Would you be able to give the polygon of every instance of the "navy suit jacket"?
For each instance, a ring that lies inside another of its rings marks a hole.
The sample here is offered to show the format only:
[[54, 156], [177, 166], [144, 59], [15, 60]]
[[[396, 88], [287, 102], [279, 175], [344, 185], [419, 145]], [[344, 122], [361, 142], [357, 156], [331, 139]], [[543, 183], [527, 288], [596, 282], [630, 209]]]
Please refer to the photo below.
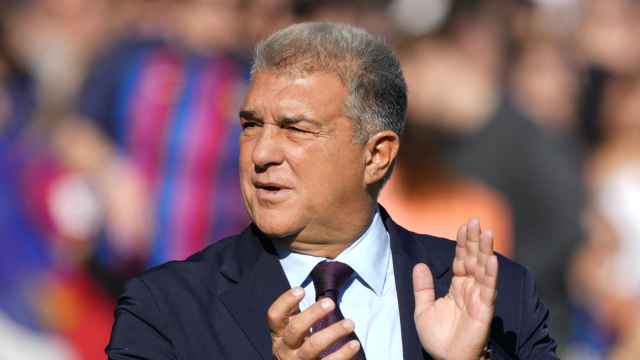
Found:
[[[267, 309], [277, 297], [290, 287], [271, 243], [261, 235], [255, 226], [250, 226], [241, 234], [219, 241], [184, 261], [171, 262], [150, 270], [130, 281], [118, 303], [110, 342], [106, 350], [111, 360], [146, 359], [160, 360], [167, 359], [197, 360], [202, 359], [272, 359], [270, 334], [266, 322]], [[493, 359], [556, 359], [555, 350], [556, 344], [548, 332], [549, 313], [536, 294], [532, 275], [523, 267], [499, 255], [498, 295], [489, 343]], [[427, 263], [434, 277], [436, 294], [439, 298], [447, 293], [452, 277], [451, 267], [456, 242], [431, 236], [412, 233], [394, 223], [386, 213], [382, 211], [383, 220], [390, 236], [399, 307], [404, 358], [414, 360], [431, 359], [421, 348], [413, 319], [414, 299], [411, 274], [413, 266], [420, 262]]]

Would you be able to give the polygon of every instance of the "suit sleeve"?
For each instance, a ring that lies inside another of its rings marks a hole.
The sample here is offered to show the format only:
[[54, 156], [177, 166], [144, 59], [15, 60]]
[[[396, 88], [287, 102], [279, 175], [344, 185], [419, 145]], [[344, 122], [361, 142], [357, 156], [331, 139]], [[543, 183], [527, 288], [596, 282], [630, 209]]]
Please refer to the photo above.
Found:
[[127, 285], [125, 292], [119, 299], [115, 312], [115, 318], [110, 341], [106, 349], [109, 360], [173, 360], [177, 358], [171, 341], [167, 331], [166, 320], [162, 315], [149, 287], [140, 279], [133, 279]]
[[550, 316], [550, 312], [541, 301], [537, 293], [533, 276], [531, 272], [525, 270], [525, 278], [522, 287], [521, 293], [523, 306], [522, 310], [521, 319], [520, 333], [518, 337], [518, 358], [523, 359], [538, 359], [542, 360], [553, 359], [560, 359], [556, 354], [557, 344], [550, 334], [548, 324]]

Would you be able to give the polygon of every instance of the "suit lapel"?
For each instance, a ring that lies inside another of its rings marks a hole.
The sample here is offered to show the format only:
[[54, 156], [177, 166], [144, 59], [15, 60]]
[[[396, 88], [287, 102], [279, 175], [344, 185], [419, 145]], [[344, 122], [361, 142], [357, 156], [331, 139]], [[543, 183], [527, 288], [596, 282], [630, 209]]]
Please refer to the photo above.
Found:
[[261, 357], [266, 360], [273, 358], [271, 339], [266, 320], [267, 310], [276, 298], [289, 288], [288, 282], [270, 242], [258, 234], [256, 228], [251, 228], [233, 245], [234, 249], [228, 252], [228, 258], [224, 259], [221, 274], [235, 284], [219, 295], [223, 303]]
[[431, 270], [434, 277], [436, 293], [437, 298], [443, 296], [448, 292], [449, 265], [447, 260], [449, 254], [441, 253], [439, 249], [430, 247], [423, 242], [416, 239], [416, 235], [394, 223], [386, 211], [380, 206], [383, 220], [390, 236], [395, 278], [401, 325], [403, 349], [403, 358], [412, 360], [419, 359], [432, 359], [423, 350], [418, 337], [413, 316], [415, 307], [412, 280], [412, 269], [418, 263], [426, 263]]

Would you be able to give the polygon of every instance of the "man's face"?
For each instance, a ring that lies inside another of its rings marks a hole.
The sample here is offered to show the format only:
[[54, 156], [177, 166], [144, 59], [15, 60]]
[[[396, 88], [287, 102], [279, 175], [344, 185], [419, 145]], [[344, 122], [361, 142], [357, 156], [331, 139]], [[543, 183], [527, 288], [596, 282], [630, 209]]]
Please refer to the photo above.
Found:
[[292, 237], [294, 241], [321, 243], [338, 241], [345, 231], [354, 226], [354, 218], [367, 213], [371, 204], [367, 195], [364, 176], [365, 162], [365, 145], [354, 143], [352, 120], [345, 116], [345, 100], [348, 94], [338, 77], [333, 74], [320, 72], [298, 77], [283, 73], [264, 71], [254, 75], [239, 118], [244, 129], [240, 137], [240, 179], [245, 204], [253, 221], [266, 234], [273, 237]]

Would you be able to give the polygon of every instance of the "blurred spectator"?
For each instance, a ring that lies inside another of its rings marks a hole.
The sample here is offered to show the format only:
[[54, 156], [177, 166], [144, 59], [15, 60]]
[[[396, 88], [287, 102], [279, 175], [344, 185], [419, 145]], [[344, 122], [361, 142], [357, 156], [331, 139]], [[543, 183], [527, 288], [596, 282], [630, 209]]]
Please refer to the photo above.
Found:
[[[456, 50], [437, 41], [433, 40], [428, 42], [420, 42], [404, 50], [404, 54], [401, 58], [405, 74], [408, 78], [409, 109], [408, 114], [408, 123], [404, 132], [402, 145], [394, 173], [389, 182], [382, 191], [380, 201], [390, 212], [394, 220], [413, 231], [432, 234], [448, 238], [455, 238], [459, 226], [473, 216], [482, 219], [484, 225], [495, 233], [497, 251], [506, 256], [512, 256], [513, 239], [511, 217], [509, 206], [501, 195], [480, 181], [459, 175], [445, 159], [442, 138], [443, 127], [448, 126], [439, 124], [442, 119], [434, 119], [438, 91], [419, 81], [424, 72], [432, 72], [434, 76], [448, 76], [442, 70], [448, 66], [456, 66], [454, 54]], [[471, 79], [462, 77], [468, 84]]]
[[582, 205], [582, 187], [580, 164], [516, 106], [511, 95], [501, 81], [504, 73], [502, 67], [507, 64], [505, 58], [506, 24], [500, 22], [501, 14], [500, 2], [487, 1], [487, 6], [463, 1], [461, 5], [454, 6], [450, 18], [436, 37], [436, 45], [425, 46], [416, 59], [410, 60], [419, 64], [406, 74], [408, 83], [418, 101], [409, 105], [428, 115], [429, 126], [440, 129], [445, 157], [459, 174], [480, 180], [503, 194], [513, 212], [514, 230], [513, 254], [515, 259], [530, 268], [536, 276], [540, 295], [553, 311], [552, 331], [561, 342], [567, 334], [566, 323], [567, 309], [565, 281], [566, 262], [581, 239], [579, 215]]
[[287, 26], [294, 20], [293, 3], [294, 0], [249, 0], [242, 1], [240, 17], [244, 20], [240, 30], [242, 35], [240, 41], [236, 46], [236, 50], [246, 57], [246, 61], [250, 61], [255, 45], [261, 40], [277, 30]]
[[640, 30], [640, 24], [636, 21], [640, 11], [640, 6], [637, 2], [624, 0], [589, 0], [584, 2], [582, 20], [578, 29], [577, 36], [580, 54], [589, 62], [603, 66], [610, 69], [616, 73], [626, 73], [636, 71], [640, 68], [640, 46], [636, 40]]
[[0, 236], [3, 246], [0, 262], [0, 286], [3, 290], [0, 300], [0, 312], [6, 332], [0, 332], [0, 342], [18, 342], [0, 351], [0, 358], [12, 358], [17, 346], [26, 346], [28, 350], [19, 358], [59, 358], [61, 353], [75, 354], [82, 359], [92, 359], [102, 355], [101, 348], [108, 337], [114, 302], [87, 270], [85, 265], [92, 248], [91, 240], [95, 232], [99, 214], [93, 194], [86, 183], [63, 167], [58, 160], [47, 154], [48, 150], [37, 137], [8, 143], [0, 140], [0, 171], [3, 175], [0, 184]]
[[437, 142], [436, 130], [421, 126], [418, 119], [412, 118], [406, 128], [400, 153], [393, 175], [381, 193], [379, 201], [390, 213], [396, 222], [415, 232], [427, 233], [446, 238], [455, 238], [460, 224], [473, 217], [483, 220], [483, 225], [493, 231], [495, 238], [495, 250], [507, 257], [511, 257], [513, 244], [511, 216], [510, 209], [502, 196], [481, 182], [457, 175], [442, 158], [441, 148]]
[[297, 17], [297, 21], [326, 21], [346, 23], [361, 27], [368, 30], [372, 33], [387, 37], [391, 37], [392, 33], [391, 22], [386, 13], [386, 11], [392, 1], [390, 0], [352, 0], [348, 1], [334, 0], [293, 0], [293, 5], [294, 13]]
[[[0, 253], [0, 324], [0, 358], [43, 359], [89, 359], [101, 356], [101, 349], [109, 334], [113, 301], [101, 288], [84, 266], [91, 249], [91, 239], [95, 233], [99, 216], [94, 197], [86, 182], [71, 173], [51, 154], [44, 134], [34, 124], [34, 111], [40, 99], [36, 81], [20, 61], [4, 27], [13, 20], [14, 12], [8, 12], [0, 21], [0, 143], [0, 238], [2, 246]], [[85, 331], [89, 323], [94, 331]]]
[[[212, 241], [234, 232], [246, 225], [246, 217], [242, 208], [237, 179], [237, 139], [239, 128], [235, 115], [245, 76], [229, 54], [237, 39], [229, 36], [237, 35], [239, 3], [229, 1], [194, 1], [178, 3], [166, 2], [160, 14], [173, 13], [172, 28], [152, 33], [133, 34], [120, 41], [98, 60], [87, 78], [79, 99], [78, 121], [61, 133], [59, 143], [74, 164], [97, 178], [100, 190], [106, 201], [107, 219], [107, 235], [112, 247], [111, 261], [121, 261], [125, 258], [141, 258], [148, 264], [157, 264], [173, 259], [183, 258]], [[73, 154], [72, 142], [94, 149], [95, 156], [82, 158]]]
[[95, 49], [101, 45], [109, 31], [109, 3], [104, 0], [88, 2], [80, 0], [39, 0], [35, 1], [17, 1], [12, 16], [8, 18], [7, 25], [11, 30], [8, 40], [22, 63], [24, 63], [36, 79], [39, 107], [48, 110], [61, 110], [72, 101], [84, 74], [84, 70], [88, 64]]
[[28, 120], [33, 116], [33, 110], [36, 105], [35, 83], [33, 78], [23, 64], [21, 64], [10, 44], [8, 38], [7, 23], [9, 16], [5, 14], [0, 19], [0, 141], [11, 141], [17, 139], [27, 126]]
[[640, 224], [637, 220], [638, 208], [640, 197], [640, 121], [640, 77], [636, 75], [629, 78], [625, 77], [611, 81], [605, 92], [606, 96], [603, 108], [603, 125], [604, 141], [592, 157], [589, 176], [593, 193], [594, 202], [614, 229], [618, 242], [619, 250], [616, 261], [619, 273], [625, 276], [616, 276], [617, 281], [623, 281], [617, 286], [617, 291], [633, 296], [640, 296], [640, 270], [636, 265], [640, 255], [640, 244], [637, 240], [640, 235]]
[[569, 62], [571, 58], [560, 49], [562, 45], [550, 39], [531, 39], [525, 43], [514, 61], [511, 83], [515, 100], [520, 108], [529, 115], [533, 121], [537, 121], [539, 126], [544, 129], [552, 136], [565, 136], [574, 134], [577, 108], [578, 75], [574, 66]]
[[[606, 87], [603, 111], [603, 141], [591, 159], [588, 173], [592, 199], [592, 213], [598, 214], [598, 218], [590, 217], [590, 239], [576, 256], [572, 278], [574, 286], [572, 299], [591, 322], [582, 321], [576, 324], [572, 346], [576, 359], [586, 352], [595, 358], [631, 359], [639, 353], [638, 332], [640, 328], [640, 271], [637, 264], [640, 259], [640, 223], [638, 219], [640, 195], [640, 124], [637, 120], [640, 115], [640, 82], [637, 76], [612, 79]], [[608, 341], [602, 342], [605, 337], [597, 335], [602, 333], [608, 334]]]
[[615, 340], [615, 328], [607, 321], [606, 308], [607, 302], [606, 298], [608, 283], [611, 279], [611, 274], [612, 257], [617, 250], [617, 240], [611, 226], [597, 209], [591, 208], [585, 212], [584, 220], [587, 237], [573, 258], [571, 271], [569, 275], [570, 293], [572, 299], [571, 314], [571, 330], [566, 353], [567, 359], [606, 359]]
[[632, 74], [640, 69], [640, 45], [636, 40], [640, 32], [640, 23], [636, 20], [640, 14], [640, 4], [634, 1], [616, 0], [611, 1], [603, 0], [590, 0], [584, 2], [581, 13], [583, 14], [575, 35], [577, 45], [573, 49], [586, 68], [584, 81], [585, 85], [581, 95], [581, 112], [580, 117], [582, 134], [590, 148], [597, 146], [603, 140], [601, 119], [601, 106], [605, 84], [610, 77], [617, 75]]

